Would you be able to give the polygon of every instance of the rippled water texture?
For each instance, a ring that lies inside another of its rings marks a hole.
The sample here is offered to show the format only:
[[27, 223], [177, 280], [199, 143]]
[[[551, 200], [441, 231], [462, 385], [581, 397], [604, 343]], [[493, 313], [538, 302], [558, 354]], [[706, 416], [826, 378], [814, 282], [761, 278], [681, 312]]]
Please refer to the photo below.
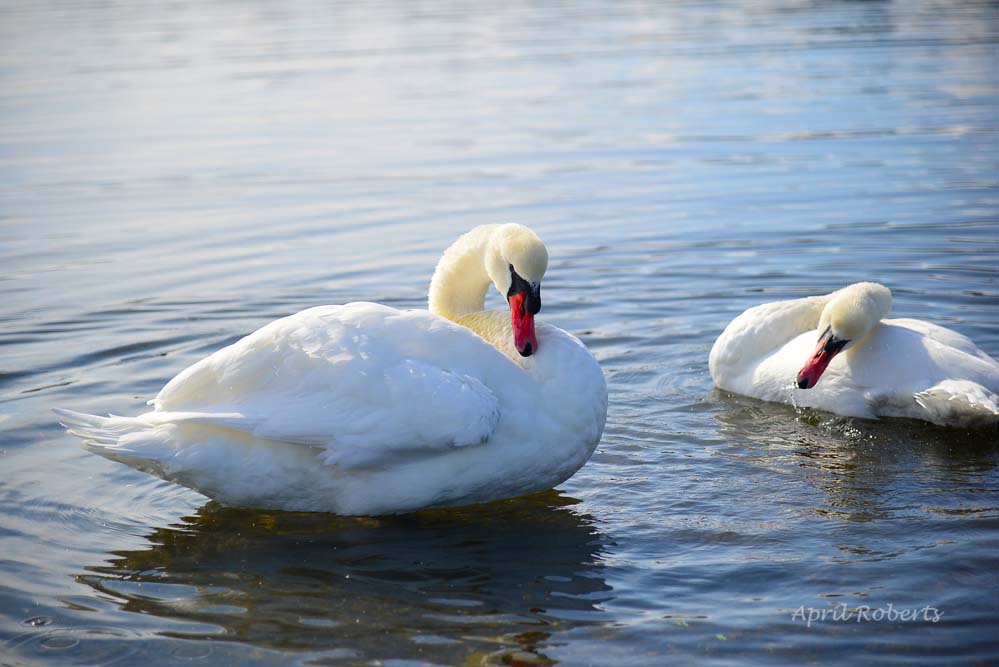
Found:
[[[999, 357], [999, 10], [993, 2], [377, 3], [9, 2], [0, 5], [0, 664], [464, 665], [857, 664], [998, 663], [999, 433], [946, 430], [915, 422], [854, 420], [736, 397], [713, 390], [705, 363], [711, 343], [730, 318], [755, 303], [824, 292], [860, 279], [880, 279], [895, 290], [895, 312], [953, 326]], [[274, 318], [310, 305], [362, 299], [420, 308], [437, 255], [456, 235], [476, 224], [508, 221], [531, 224], [547, 242], [552, 256], [542, 317], [583, 337], [605, 368], [612, 400], [606, 434], [590, 464], [555, 492], [478, 507], [377, 519], [238, 511], [87, 453], [55, 424], [50, 407], [132, 415], [183, 367]], [[803, 621], [796, 609], [887, 608], [937, 608], [939, 621]]]

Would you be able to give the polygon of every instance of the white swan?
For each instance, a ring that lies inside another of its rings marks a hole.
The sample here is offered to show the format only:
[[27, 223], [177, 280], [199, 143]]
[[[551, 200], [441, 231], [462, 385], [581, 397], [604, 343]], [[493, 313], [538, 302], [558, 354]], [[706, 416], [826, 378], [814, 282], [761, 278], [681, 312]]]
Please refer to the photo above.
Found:
[[[138, 417], [100, 417], [57, 409], [61, 422], [96, 453], [194, 489], [226, 505], [371, 515], [494, 500], [548, 489], [567, 479], [587, 461], [600, 439], [606, 417], [607, 393], [603, 374], [595, 359], [577, 338], [553, 326], [533, 322], [540, 307], [540, 281], [547, 267], [547, 251], [537, 235], [523, 225], [479, 226], [458, 239], [442, 256], [430, 284], [429, 311], [399, 310], [371, 303], [315, 307], [273, 322], [187, 368], [167, 384], [151, 402], [155, 409]], [[512, 314], [482, 310], [490, 281], [508, 300]]]
[[891, 307], [891, 291], [879, 284], [862, 281], [826, 295], [765, 304], [748, 309], [731, 322], [715, 342], [709, 357], [710, 374], [718, 388], [766, 400], [820, 409], [843, 415], [868, 418], [886, 416], [916, 418], [941, 425], [972, 426], [999, 424], [999, 364], [962, 334], [916, 319], [883, 319]]

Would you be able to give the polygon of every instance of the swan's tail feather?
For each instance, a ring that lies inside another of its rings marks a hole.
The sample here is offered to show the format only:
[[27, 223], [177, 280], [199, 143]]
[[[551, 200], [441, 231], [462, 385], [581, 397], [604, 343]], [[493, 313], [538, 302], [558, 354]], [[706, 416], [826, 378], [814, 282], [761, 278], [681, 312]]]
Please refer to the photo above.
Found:
[[946, 380], [928, 389], [914, 394], [915, 401], [925, 412], [928, 420], [939, 425], [950, 426], [979, 427], [999, 425], [999, 397], [993, 392], [978, 383], [962, 380]]
[[151, 413], [137, 417], [126, 417], [111, 415], [104, 417], [63, 409], [53, 408], [54, 412], [68, 433], [80, 437], [86, 449], [113, 461], [119, 462], [165, 479], [170, 478], [165, 463], [172, 451], [169, 441], [156, 427], [164, 421], [150, 417]]
[[112, 415], [105, 417], [57, 408], [52, 410], [68, 432], [81, 438], [86, 448], [105, 457], [135, 465], [132, 460], [139, 459], [156, 461], [174, 455], [185, 442], [184, 438], [175, 438], [176, 427], [188, 425], [197, 425], [246, 434], [251, 434], [257, 422], [236, 412], [225, 412], [211, 413], [154, 411], [135, 417], [127, 417]]
[[96, 444], [111, 446], [116, 445], [121, 435], [132, 429], [121, 421], [127, 419], [111, 415], [104, 417], [83, 413], [65, 409], [54, 408], [53, 411], [59, 419], [59, 423], [66, 428], [69, 433]]
[[111, 459], [124, 462], [131, 462], [137, 459], [155, 459], [159, 457], [159, 447], [148, 447], [155, 425], [141, 417], [124, 417], [112, 415], [105, 417], [58, 408], [52, 410], [69, 433], [81, 438], [85, 447], [89, 450]]

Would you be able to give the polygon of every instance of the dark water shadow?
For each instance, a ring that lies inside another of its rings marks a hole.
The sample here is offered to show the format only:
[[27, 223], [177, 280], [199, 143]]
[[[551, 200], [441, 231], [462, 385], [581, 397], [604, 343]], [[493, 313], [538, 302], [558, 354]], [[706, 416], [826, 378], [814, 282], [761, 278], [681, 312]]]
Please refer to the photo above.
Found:
[[560, 635], [573, 628], [605, 622], [599, 604], [610, 597], [610, 588], [601, 575], [600, 555], [606, 540], [593, 525], [592, 519], [570, 508], [579, 501], [552, 492], [460, 509], [427, 511], [398, 517], [350, 518], [321, 514], [236, 510], [209, 503], [177, 525], [157, 529], [148, 536], [148, 549], [116, 552], [108, 564], [94, 566], [77, 578], [103, 596], [110, 596], [123, 611], [185, 622], [193, 631], [160, 630], [173, 639], [241, 642], [263, 649], [316, 653], [340, 665], [390, 659], [429, 659], [442, 663], [509, 664], [511, 659], [536, 661], [529, 664], [552, 664], [545, 648], [561, 643]]

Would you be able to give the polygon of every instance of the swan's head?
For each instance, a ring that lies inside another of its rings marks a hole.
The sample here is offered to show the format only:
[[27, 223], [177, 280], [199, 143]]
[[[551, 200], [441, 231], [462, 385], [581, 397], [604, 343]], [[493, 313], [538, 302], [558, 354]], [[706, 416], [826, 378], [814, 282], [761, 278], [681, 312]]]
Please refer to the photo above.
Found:
[[804, 389], [814, 387], [820, 377], [835, 356], [863, 341], [890, 310], [891, 294], [888, 288], [877, 283], [863, 282], [851, 285], [836, 292], [823, 309], [817, 330], [818, 341], [814, 352], [797, 375], [797, 387]]
[[541, 310], [540, 288], [542, 279], [547, 268], [548, 257], [546, 248], [538, 236], [526, 226], [515, 224], [500, 225], [493, 233], [486, 252], [486, 270], [497, 290], [507, 299], [511, 313], [515, 347], [522, 356], [529, 356], [538, 350], [533, 317]]

